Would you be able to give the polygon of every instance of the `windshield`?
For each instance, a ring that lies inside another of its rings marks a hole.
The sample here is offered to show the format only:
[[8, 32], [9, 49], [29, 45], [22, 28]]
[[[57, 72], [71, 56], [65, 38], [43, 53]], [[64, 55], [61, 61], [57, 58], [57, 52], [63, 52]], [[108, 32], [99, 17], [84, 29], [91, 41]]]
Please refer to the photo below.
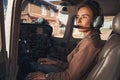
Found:
[[38, 0], [40, 1], [36, 0], [30, 1], [25, 0], [22, 5], [21, 18], [21, 23], [37, 24], [46, 24], [46, 23], [52, 27], [53, 29], [52, 35], [55, 37], [62, 37], [64, 36], [65, 28], [65, 27], [67, 23], [68, 18], [68, 14], [64, 14], [60, 13], [60, 10], [64, 7], [60, 5], [60, 1], [58, 0], [53, 1], [55, 0]]

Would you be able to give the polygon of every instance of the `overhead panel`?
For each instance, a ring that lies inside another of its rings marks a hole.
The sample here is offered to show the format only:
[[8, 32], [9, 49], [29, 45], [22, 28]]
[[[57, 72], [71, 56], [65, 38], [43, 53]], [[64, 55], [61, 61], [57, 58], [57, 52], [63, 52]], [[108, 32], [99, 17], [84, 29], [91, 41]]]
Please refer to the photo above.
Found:
[[[102, 10], [104, 14], [104, 15], [109, 16], [113, 16], [117, 14], [119, 11], [120, 13], [120, 0], [94, 0], [97, 1], [99, 3], [100, 3]], [[87, 0], [61, 0], [63, 1], [67, 1], [73, 4], [74, 5], [82, 3], [85, 1], [89, 1]]]

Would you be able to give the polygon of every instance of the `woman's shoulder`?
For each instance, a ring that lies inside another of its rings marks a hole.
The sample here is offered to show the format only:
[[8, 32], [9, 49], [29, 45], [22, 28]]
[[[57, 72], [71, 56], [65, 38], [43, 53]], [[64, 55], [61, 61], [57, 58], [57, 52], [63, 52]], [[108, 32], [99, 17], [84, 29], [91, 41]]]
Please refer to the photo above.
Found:
[[81, 42], [82, 44], [87, 45], [91, 45], [92, 47], [92, 45], [96, 47], [101, 45], [103, 41], [102, 42], [101, 38], [99, 34], [94, 34], [96, 35], [92, 35], [83, 39]]

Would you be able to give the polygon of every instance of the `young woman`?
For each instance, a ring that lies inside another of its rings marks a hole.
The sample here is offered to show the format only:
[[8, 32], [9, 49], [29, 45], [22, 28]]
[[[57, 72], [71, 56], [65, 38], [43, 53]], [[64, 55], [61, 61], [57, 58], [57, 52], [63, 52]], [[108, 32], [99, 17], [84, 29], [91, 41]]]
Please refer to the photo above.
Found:
[[[101, 15], [100, 8], [99, 4], [97, 2], [93, 1], [92, 2], [83, 4], [83, 5], [79, 7], [76, 20], [78, 27], [80, 32], [83, 32], [84, 36], [84, 37], [78, 44], [73, 51], [69, 54], [67, 58], [68, 62], [68, 67], [63, 70], [62, 70], [59, 72], [50, 72], [52, 73], [45, 74], [41, 72], [34, 72], [29, 74], [29, 79], [32, 80], [81, 80], [83, 76], [91, 66], [92, 65], [94, 60], [96, 56], [100, 51], [102, 47], [102, 41], [100, 37], [100, 32], [99, 28], [101, 27], [102, 23], [99, 25], [95, 27], [94, 24], [95, 19], [99, 16]], [[52, 64], [57, 65], [61, 67], [64, 67], [64, 63], [63, 63], [60, 61], [53, 61], [49, 59], [45, 58], [42, 59], [38, 60], [41, 61], [45, 61], [41, 63], [44, 64]]]

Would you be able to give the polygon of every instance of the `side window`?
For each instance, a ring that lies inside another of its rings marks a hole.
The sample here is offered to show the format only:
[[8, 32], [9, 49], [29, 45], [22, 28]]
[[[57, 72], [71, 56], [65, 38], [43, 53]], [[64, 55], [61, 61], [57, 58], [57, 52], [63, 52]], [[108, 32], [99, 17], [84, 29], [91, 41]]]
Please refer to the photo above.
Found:
[[114, 16], [105, 16], [104, 20], [105, 18], [103, 26], [101, 29], [101, 37], [103, 40], [107, 40], [107, 39], [109, 36], [112, 30], [112, 23]]
[[83, 38], [83, 36], [82, 32], [81, 31], [80, 33], [78, 28], [73, 28], [73, 35], [72, 33], [73, 38]]
[[58, 34], [57, 36], [63, 37], [65, 32], [66, 27], [68, 19], [68, 14], [65, 14], [61, 13], [61, 8], [58, 14], [59, 27], [58, 29], [59, 31], [58, 30], [59, 34], [58, 32], [59, 36]]

